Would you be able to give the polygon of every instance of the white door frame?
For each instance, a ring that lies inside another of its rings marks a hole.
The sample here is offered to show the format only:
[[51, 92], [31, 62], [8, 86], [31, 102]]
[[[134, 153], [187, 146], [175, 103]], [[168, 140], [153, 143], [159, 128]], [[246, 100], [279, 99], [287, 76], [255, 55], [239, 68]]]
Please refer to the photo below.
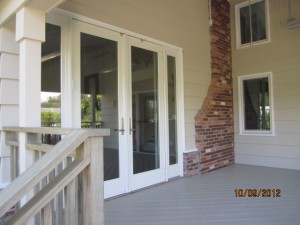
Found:
[[[127, 80], [126, 73], [129, 74], [129, 67], [128, 60], [129, 54], [128, 49], [130, 36], [135, 38], [153, 43], [163, 48], [162, 56], [163, 60], [162, 66], [163, 68], [164, 80], [159, 94], [164, 95], [163, 105], [166, 106], [167, 102], [166, 90], [166, 62], [167, 54], [176, 57], [176, 78], [177, 82], [176, 86], [177, 106], [177, 125], [178, 165], [175, 169], [168, 166], [169, 162], [168, 151], [168, 132], [167, 119], [163, 123], [164, 130], [159, 132], [164, 143], [159, 148], [166, 149], [164, 157], [165, 171], [164, 179], [161, 181], [166, 181], [171, 178], [177, 176], [183, 176], [183, 153], [185, 148], [184, 107], [184, 93], [183, 89], [184, 84], [183, 75], [183, 52], [181, 48], [146, 36], [104, 23], [84, 16], [58, 9], [52, 13], [48, 13], [47, 18], [47, 22], [61, 26], [62, 30], [62, 53], [61, 58], [62, 62], [61, 67], [62, 80], [61, 84], [62, 100], [62, 110], [61, 114], [63, 127], [80, 127], [80, 112], [73, 114], [74, 110], [80, 107], [80, 102], [75, 100], [76, 89], [78, 89], [77, 98], [80, 93], [80, 87], [78, 83], [72, 76], [78, 69], [78, 63], [76, 68], [76, 51], [72, 38], [76, 30], [73, 25], [73, 21], [82, 21], [81, 23], [97, 28], [104, 32], [111, 32], [116, 33], [119, 37], [119, 53], [118, 57], [119, 75], [119, 88], [123, 89], [124, 93], [128, 93], [129, 89], [126, 85]], [[120, 167], [120, 176], [123, 175], [122, 187], [120, 192], [115, 194], [126, 193], [138, 188], [144, 185], [133, 184], [129, 178], [130, 176], [128, 164], [123, 162], [122, 168]], [[128, 119], [131, 112], [125, 109], [126, 102], [125, 95], [120, 95], [119, 91], [119, 100], [124, 103], [122, 109], [119, 107], [123, 112], [125, 131], [127, 139], [120, 142], [124, 146], [129, 146], [130, 140], [128, 131], [129, 123]], [[122, 153], [123, 160], [128, 162], [131, 156], [130, 153]], [[164, 118], [168, 118], [167, 110], [165, 109], [159, 114]], [[64, 22], [56, 22], [58, 17]], [[122, 117], [119, 114], [119, 119]], [[104, 197], [111, 197], [109, 195]]]

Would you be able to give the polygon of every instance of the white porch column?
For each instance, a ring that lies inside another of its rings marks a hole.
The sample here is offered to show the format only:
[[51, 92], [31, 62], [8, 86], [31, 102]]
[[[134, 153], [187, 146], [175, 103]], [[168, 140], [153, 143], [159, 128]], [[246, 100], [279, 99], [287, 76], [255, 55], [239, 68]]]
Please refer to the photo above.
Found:
[[[16, 39], [19, 43], [20, 52], [19, 68], [20, 66], [19, 101], [19, 125], [22, 127], [41, 127], [41, 108], [40, 104], [41, 80], [41, 44], [45, 39], [45, 13], [35, 9], [27, 7], [23, 7], [16, 15]], [[23, 172], [33, 161], [33, 155], [32, 151], [27, 151], [25, 147], [26, 140], [25, 139], [25, 134], [20, 134], [19, 138], [20, 152], [20, 172]]]

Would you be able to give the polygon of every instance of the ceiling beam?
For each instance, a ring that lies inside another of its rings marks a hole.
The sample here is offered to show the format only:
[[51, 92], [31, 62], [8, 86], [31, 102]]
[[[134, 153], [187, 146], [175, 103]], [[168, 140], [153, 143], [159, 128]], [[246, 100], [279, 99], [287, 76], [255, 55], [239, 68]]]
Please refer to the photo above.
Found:
[[66, 0], [30, 0], [27, 5], [29, 7], [31, 7], [37, 9], [46, 13], [48, 12], [59, 5], [65, 1]]
[[2, 0], [0, 3], [0, 26], [1, 26], [13, 17], [16, 13], [18, 11], [24, 6], [26, 5], [26, 3], [30, 0]]
[[11, 19], [22, 7], [26, 6], [31, 7], [46, 13], [60, 4], [66, 0], [3, 0], [1, 1], [0, 2], [0, 26], [1, 26]]

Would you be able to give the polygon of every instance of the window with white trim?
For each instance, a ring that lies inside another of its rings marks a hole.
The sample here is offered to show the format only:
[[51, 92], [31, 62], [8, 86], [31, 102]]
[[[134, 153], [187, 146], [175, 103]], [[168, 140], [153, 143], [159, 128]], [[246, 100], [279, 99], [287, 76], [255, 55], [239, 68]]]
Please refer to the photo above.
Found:
[[272, 75], [269, 71], [269, 73], [265, 73], [252, 75], [244, 76], [239, 77], [239, 91], [240, 125], [240, 134], [274, 134], [272, 100]]
[[238, 48], [242, 47], [246, 47], [252, 45], [269, 42], [269, 30], [268, 7], [268, 0], [248, 0], [236, 5], [235, 8], [236, 24], [237, 46]]

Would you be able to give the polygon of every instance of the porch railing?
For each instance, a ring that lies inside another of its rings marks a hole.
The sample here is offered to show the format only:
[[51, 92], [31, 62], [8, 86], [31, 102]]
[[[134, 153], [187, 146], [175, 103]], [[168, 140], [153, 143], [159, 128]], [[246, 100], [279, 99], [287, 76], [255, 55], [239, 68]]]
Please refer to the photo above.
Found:
[[[61, 224], [70, 225], [100, 225], [104, 224], [103, 205], [103, 137], [109, 135], [109, 129], [73, 129], [51, 128], [30, 128], [6, 127], [2, 129], [5, 133], [6, 143], [11, 149], [11, 170], [12, 182], [8, 187], [0, 192], [0, 217], [15, 206], [16, 212], [4, 224], [10, 224], [63, 225]], [[18, 156], [24, 151], [32, 154], [27, 155], [32, 155], [34, 163], [19, 175], [21, 160]], [[52, 134], [63, 135], [63, 139], [55, 145], [50, 145], [42, 144], [41, 139], [41, 134]]]

